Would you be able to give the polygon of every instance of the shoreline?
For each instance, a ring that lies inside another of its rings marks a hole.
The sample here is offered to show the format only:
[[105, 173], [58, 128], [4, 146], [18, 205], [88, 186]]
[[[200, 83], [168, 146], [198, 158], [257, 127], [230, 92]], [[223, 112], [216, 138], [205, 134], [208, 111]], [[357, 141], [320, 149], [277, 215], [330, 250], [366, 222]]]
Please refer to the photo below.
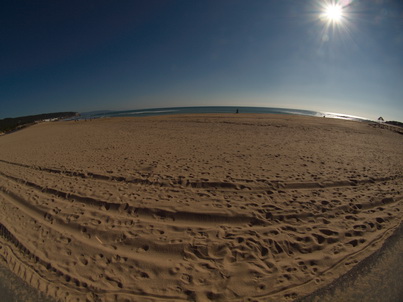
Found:
[[28, 271], [41, 271], [42, 278], [27, 277], [30, 283], [60, 300], [81, 299], [113, 301], [113, 294], [129, 300], [166, 298], [203, 301], [222, 299], [234, 301], [249, 297], [259, 300], [286, 301], [299, 298], [330, 284], [379, 249], [402, 221], [402, 166], [401, 159], [403, 142], [398, 134], [363, 123], [289, 115], [202, 115], [157, 116], [140, 119], [116, 118], [79, 122], [39, 124], [8, 136], [1, 137], [0, 154], [2, 212], [0, 222], [8, 235], [0, 238], [10, 246], [0, 251], [5, 259], [14, 262], [21, 276], [26, 276]]

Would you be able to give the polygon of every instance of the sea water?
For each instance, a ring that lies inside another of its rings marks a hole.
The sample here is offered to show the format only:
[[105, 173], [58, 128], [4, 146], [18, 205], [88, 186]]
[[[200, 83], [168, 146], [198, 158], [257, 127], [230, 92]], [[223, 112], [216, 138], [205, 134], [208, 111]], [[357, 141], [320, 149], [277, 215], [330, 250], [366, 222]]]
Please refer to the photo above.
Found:
[[152, 116], [165, 115], [188, 114], [219, 113], [236, 113], [237, 111], [240, 113], [281, 114], [285, 114], [309, 116], [323, 117], [347, 119], [361, 121], [366, 119], [343, 114], [326, 113], [308, 110], [293, 109], [283, 108], [261, 107], [224, 106], [204, 106], [202, 107], [180, 107], [158, 108], [142, 109], [119, 111], [99, 111], [80, 113], [82, 114], [74, 119], [89, 119], [111, 117], [137, 117]]

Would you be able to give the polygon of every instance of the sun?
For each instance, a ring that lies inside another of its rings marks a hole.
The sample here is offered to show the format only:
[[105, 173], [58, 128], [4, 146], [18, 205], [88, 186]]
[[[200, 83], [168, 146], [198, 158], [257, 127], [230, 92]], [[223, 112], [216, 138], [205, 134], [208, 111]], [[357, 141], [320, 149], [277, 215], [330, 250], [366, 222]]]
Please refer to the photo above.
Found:
[[342, 6], [341, 6], [337, 4], [328, 4], [324, 9], [323, 17], [329, 22], [335, 23], [339, 23], [342, 20], [343, 16], [343, 11]]
[[325, 43], [330, 40], [348, 40], [353, 42], [354, 20], [357, 16], [357, 12], [352, 5], [354, 0], [314, 0], [315, 6], [315, 15], [314, 20], [317, 22], [321, 29], [319, 35], [321, 43]]

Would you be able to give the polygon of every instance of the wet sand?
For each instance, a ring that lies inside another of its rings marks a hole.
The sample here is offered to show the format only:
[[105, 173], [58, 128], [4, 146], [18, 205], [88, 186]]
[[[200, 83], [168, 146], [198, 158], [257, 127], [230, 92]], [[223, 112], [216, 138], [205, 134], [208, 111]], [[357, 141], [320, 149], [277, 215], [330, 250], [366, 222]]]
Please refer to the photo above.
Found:
[[268, 115], [213, 115], [203, 115], [105, 119], [88, 122], [43, 123], [0, 138], [1, 255], [12, 271], [46, 294], [63, 301], [122, 301], [212, 300], [233, 301], [290, 301], [304, 296], [330, 284], [380, 248], [401, 222], [403, 139], [399, 134], [363, 123], [309, 117]]

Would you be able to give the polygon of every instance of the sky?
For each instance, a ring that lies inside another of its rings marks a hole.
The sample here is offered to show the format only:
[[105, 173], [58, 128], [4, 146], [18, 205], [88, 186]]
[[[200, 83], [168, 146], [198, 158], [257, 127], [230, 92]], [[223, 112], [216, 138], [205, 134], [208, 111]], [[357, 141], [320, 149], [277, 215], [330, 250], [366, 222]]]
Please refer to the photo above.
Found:
[[[302, 109], [349, 114], [367, 118], [403, 121], [403, 0], [188, 0], [106, 1], [102, 0], [36, 1], [9, 0], [1, 2], [0, 17], [0, 118], [63, 111], [125, 110], [149, 108], [186, 106], [257, 106]], [[341, 14], [332, 19], [326, 12], [329, 6], [337, 6]]]

